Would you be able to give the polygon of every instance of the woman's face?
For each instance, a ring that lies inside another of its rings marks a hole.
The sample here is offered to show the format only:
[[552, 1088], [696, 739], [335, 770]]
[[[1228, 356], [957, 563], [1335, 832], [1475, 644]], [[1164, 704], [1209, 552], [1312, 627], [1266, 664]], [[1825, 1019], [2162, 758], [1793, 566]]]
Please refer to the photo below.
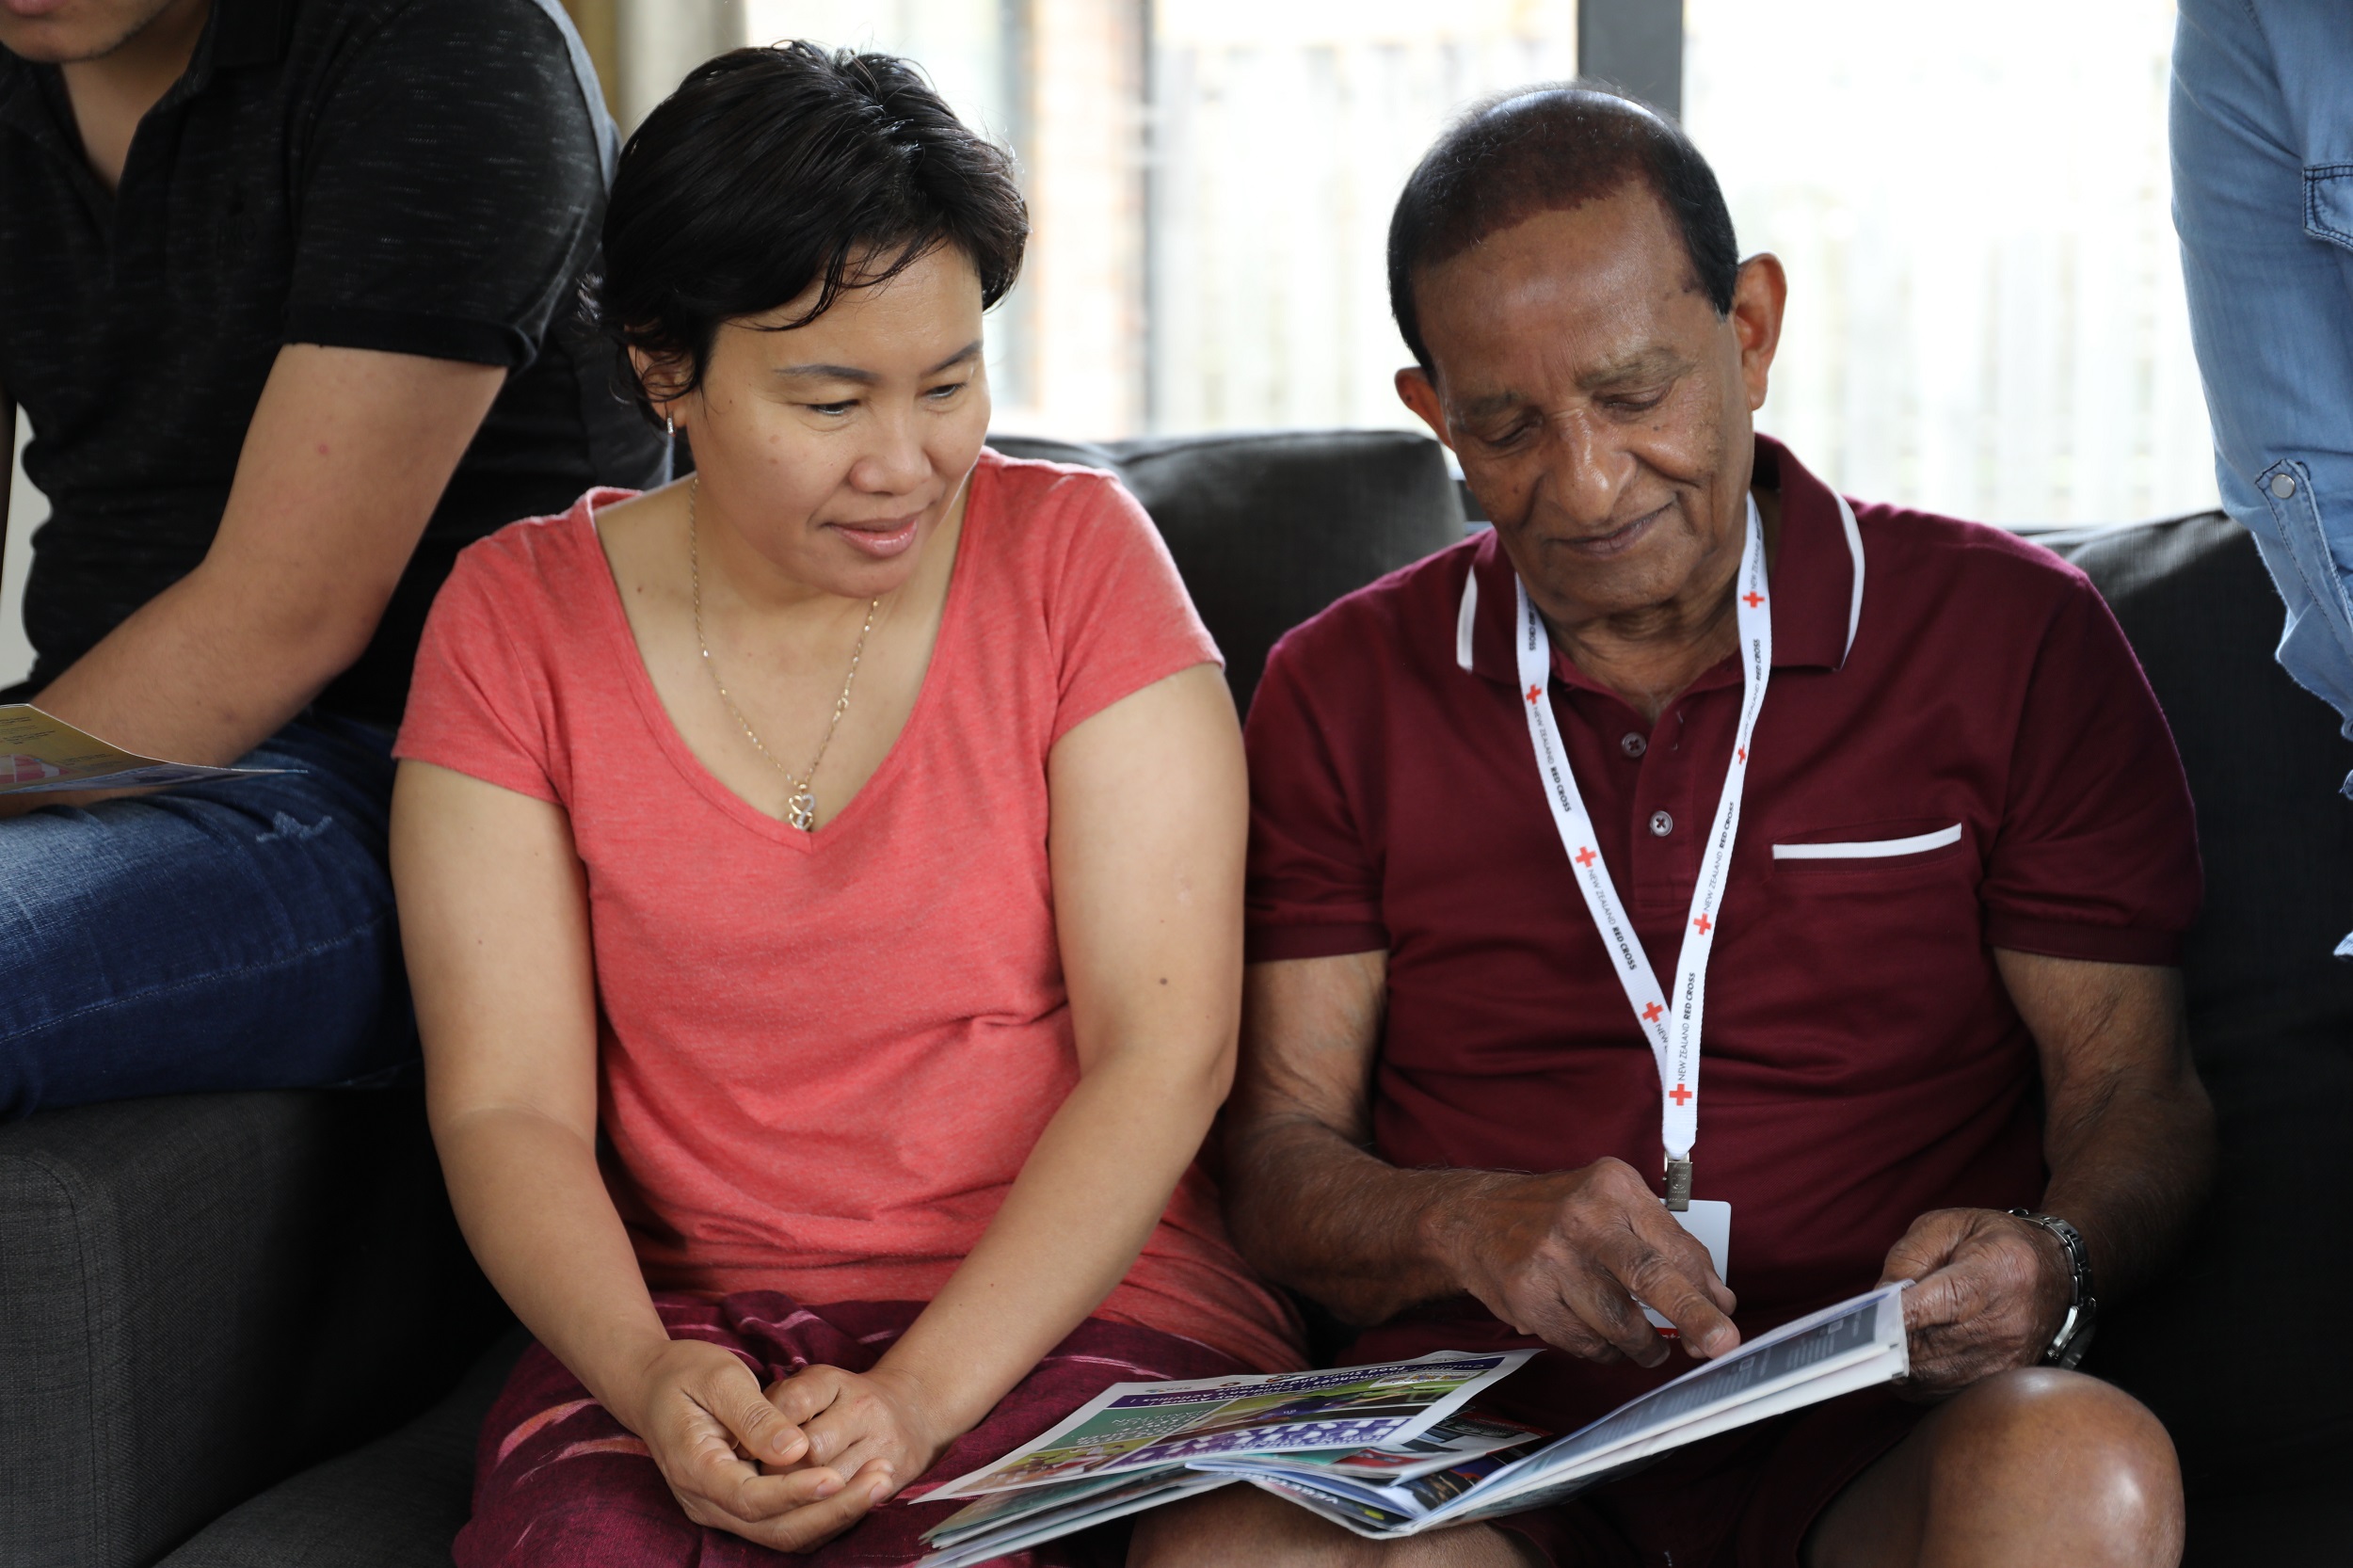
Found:
[[703, 528], [724, 527], [798, 585], [854, 599], [880, 598], [906, 582], [980, 453], [991, 414], [983, 357], [981, 284], [962, 251], [943, 245], [884, 283], [845, 290], [816, 321], [786, 331], [760, 329], [766, 320], [790, 320], [814, 301], [815, 291], [767, 316], [721, 327], [698, 389], [664, 409], [690, 437], [701, 487], [699, 504]]

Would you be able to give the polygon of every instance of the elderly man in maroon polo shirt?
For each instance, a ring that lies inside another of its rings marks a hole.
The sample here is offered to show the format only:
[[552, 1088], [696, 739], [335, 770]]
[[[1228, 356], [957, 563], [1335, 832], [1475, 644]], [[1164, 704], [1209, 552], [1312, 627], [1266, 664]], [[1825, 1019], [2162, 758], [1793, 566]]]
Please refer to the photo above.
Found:
[[[1443, 137], [1406, 186], [1390, 234], [1392, 302], [1417, 364], [1398, 376], [1401, 396], [1456, 453], [1495, 529], [1344, 599], [1277, 647], [1248, 721], [1255, 803], [1244, 1063], [1225, 1137], [1230, 1219], [1256, 1263], [1358, 1329], [1346, 1361], [1508, 1344], [1550, 1347], [1500, 1389], [1506, 1409], [1566, 1431], [1674, 1373], [1644, 1303], [1699, 1356], [1884, 1280], [1909, 1279], [1910, 1386], [1841, 1399], [1701, 1443], [1563, 1506], [1385, 1544], [1357, 1540], [1275, 1498], [1240, 1487], [1145, 1516], [1137, 1562], [1782, 1565], [2174, 1563], [2184, 1541], [2179, 1470], [2163, 1427], [2131, 1397], [2072, 1368], [2102, 1296], [2145, 1280], [2184, 1228], [2211, 1165], [2210, 1112], [2187, 1053], [2176, 959], [2200, 893], [2191, 807], [2167, 728], [2125, 640], [2088, 581], [2055, 556], [1993, 529], [1840, 498], [1752, 425], [1776, 349], [1786, 280], [1770, 255], [1739, 261], [1716, 180], [1681, 133], [1623, 98], [1546, 88], [1482, 106]], [[1729, 1241], [1723, 1274], [1669, 1206]]]

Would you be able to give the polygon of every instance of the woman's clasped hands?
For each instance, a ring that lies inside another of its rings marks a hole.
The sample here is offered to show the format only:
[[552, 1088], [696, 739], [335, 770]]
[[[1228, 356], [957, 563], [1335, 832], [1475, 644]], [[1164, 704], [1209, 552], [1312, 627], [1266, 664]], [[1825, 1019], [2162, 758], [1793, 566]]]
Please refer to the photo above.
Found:
[[694, 1521], [781, 1551], [806, 1551], [840, 1533], [931, 1466], [950, 1440], [928, 1415], [913, 1380], [884, 1367], [863, 1375], [817, 1365], [763, 1387], [743, 1359], [712, 1344], [673, 1339], [643, 1368], [627, 1409], [614, 1412], [641, 1437], [682, 1510]]

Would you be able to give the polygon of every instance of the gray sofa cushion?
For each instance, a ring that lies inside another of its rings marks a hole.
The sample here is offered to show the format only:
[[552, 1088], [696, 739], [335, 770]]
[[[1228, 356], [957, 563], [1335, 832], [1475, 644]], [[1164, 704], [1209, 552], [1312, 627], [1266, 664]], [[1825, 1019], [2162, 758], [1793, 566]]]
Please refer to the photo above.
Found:
[[1113, 470], [1152, 516], [1227, 662], [1227, 677], [1239, 706], [1245, 712], [1273, 641], [1334, 600], [1462, 537], [1465, 512], [1437, 441], [1406, 432], [1342, 430], [1205, 436], [1129, 440], [1097, 446], [1019, 437], [992, 437], [989, 444], [1008, 456], [1042, 458]]
[[283, 1093], [181, 1096], [54, 1112], [0, 1128], [0, 1564], [118, 1568], [148, 1563], [218, 1512], [291, 1471], [398, 1424], [432, 1400], [497, 1328], [497, 1308], [457, 1240], [423, 1127], [419, 1095], [411, 1089], [368, 1093]]
[[469, 1515], [474, 1449], [482, 1423], [529, 1338], [518, 1328], [493, 1346], [438, 1405], [398, 1432], [296, 1478], [228, 1513], [167, 1559], [161, 1568], [448, 1568], [451, 1542]]
[[[2232, 1557], [2247, 1560], [2306, 1560], [2292, 1547], [2328, 1517], [2339, 1542], [2353, 1542], [2353, 1493], [2341, 1479], [2353, 1455], [2353, 1342], [2315, 1328], [2313, 1314], [2353, 1290], [2353, 967], [2329, 955], [2353, 923], [2353, 805], [2336, 792], [2353, 760], [2329, 708], [2293, 684], [2272, 659], [2282, 609], [2248, 536], [2217, 512], [2052, 542], [2094, 578], [2132, 641], [2171, 724], [2196, 803], [2208, 894], [2185, 958], [2191, 1027], [2200, 1070], [2217, 1106], [2222, 1160], [2214, 1198], [2182, 1264], [2153, 1289], [2112, 1313], [2085, 1366], [2142, 1397], [2173, 1432], [2192, 1491], [2193, 1561], [2209, 1561], [2219, 1545], [2201, 1521], [2233, 1519]], [[2224, 1500], [2289, 1486], [2286, 1510]], [[2304, 1532], [2264, 1544], [2265, 1520]]]

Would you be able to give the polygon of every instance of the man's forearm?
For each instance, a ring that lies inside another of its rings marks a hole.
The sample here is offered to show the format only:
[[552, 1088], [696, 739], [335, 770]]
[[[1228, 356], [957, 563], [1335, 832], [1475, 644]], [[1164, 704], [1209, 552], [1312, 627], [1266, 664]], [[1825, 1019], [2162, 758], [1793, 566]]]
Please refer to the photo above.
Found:
[[41, 708], [119, 746], [176, 760], [218, 764], [232, 762], [282, 726], [362, 651], [381, 611], [378, 600], [264, 605], [251, 602], [249, 593], [201, 567], [141, 608], [39, 694]]
[[2068, 959], [1997, 949], [1994, 955], [2006, 986], [2037, 1040], [2045, 1096], [2045, 1157], [2051, 1175], [2041, 1207], [2072, 1224], [2086, 1240], [2099, 1294], [2110, 1298], [2130, 1292], [2161, 1267], [2191, 1223], [2210, 1179], [2214, 1158], [2212, 1112], [2190, 1052], [2181, 973], [2170, 968]]
[[1379, 1322], [1412, 1305], [1460, 1293], [1465, 1287], [1446, 1259], [1449, 1214], [1459, 1200], [1503, 1177], [1474, 1171], [1403, 1171], [1350, 1144], [1323, 1124], [1300, 1117], [1271, 1120], [1229, 1134], [1226, 1155], [1235, 1199], [1227, 1207], [1237, 1243], [1261, 1272], [1313, 1299], [1353, 1325]]
[[180, 760], [230, 763], [285, 723], [362, 652], [450, 477], [505, 379], [503, 368], [371, 351], [293, 344], [281, 348], [249, 425], [234, 480], [210, 550], [200, 567], [136, 612], [45, 689], [39, 699], [50, 712], [120, 746]]
[[2105, 1300], [2127, 1295], [2153, 1276], [2180, 1246], [2211, 1182], [2215, 1154], [2212, 1108], [2195, 1076], [2156, 1087], [2126, 1080], [2085, 1096], [2080, 1105], [2054, 1107], [2047, 1143], [2052, 1174], [2041, 1206], [2081, 1231], [2093, 1264], [2095, 1288]]

